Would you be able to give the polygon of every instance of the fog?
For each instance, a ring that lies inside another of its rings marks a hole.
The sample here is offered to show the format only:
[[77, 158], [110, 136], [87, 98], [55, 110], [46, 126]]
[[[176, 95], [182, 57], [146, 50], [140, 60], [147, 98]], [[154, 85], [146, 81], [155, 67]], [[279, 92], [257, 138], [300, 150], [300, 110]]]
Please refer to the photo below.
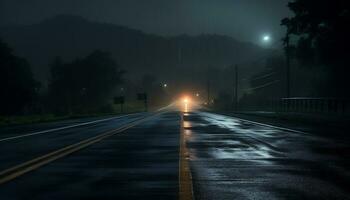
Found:
[[[157, 0], [145, 1], [137, 0], [119, 1], [105, 0], [99, 1], [77, 0], [73, 1], [15, 0], [0, 0], [0, 29], [3, 89], [9, 98], [4, 98], [2, 104], [13, 104], [2, 109], [4, 115], [40, 113], [57, 113], [61, 114], [107, 112], [114, 112], [116, 105], [113, 99], [121, 96], [126, 98], [132, 108], [139, 109], [143, 104], [136, 99], [137, 94], [148, 94], [150, 106], [155, 108], [168, 103], [184, 94], [197, 97], [200, 102], [216, 109], [231, 110], [238, 106], [241, 109], [267, 109], [264, 105], [269, 105], [282, 98], [348, 98], [346, 73], [347, 60], [345, 52], [348, 44], [347, 32], [344, 28], [349, 19], [348, 8], [343, 6], [342, 2], [334, 3], [326, 15], [321, 18], [316, 13], [327, 11], [329, 4], [310, 5], [301, 0], [296, 1], [278, 0], [236, 0], [232, 1], [194, 0], [167, 1]], [[335, 15], [340, 19], [336, 23], [330, 21]], [[315, 29], [304, 28], [311, 26]], [[305, 24], [301, 28], [298, 24]]]

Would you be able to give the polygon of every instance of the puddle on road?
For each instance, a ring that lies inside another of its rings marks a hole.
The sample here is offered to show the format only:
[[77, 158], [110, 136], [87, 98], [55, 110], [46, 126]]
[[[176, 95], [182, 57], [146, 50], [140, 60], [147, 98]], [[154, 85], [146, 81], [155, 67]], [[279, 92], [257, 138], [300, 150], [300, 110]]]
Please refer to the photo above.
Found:
[[207, 113], [202, 115], [207, 116], [203, 118], [203, 119], [210, 123], [212, 126], [213, 124], [221, 128], [228, 129], [234, 133], [251, 134], [257, 135], [265, 137], [276, 137], [276, 136], [280, 137], [286, 134], [279, 130], [266, 127], [253, 125], [254, 124], [248, 124], [238, 119], [230, 118], [224, 117], [226, 116], [215, 115], [211, 116], [211, 114], [207, 114]]
[[[278, 152], [264, 142], [260, 142], [255, 137], [259, 137], [267, 138], [276, 137], [276, 140], [282, 136], [277, 133], [282, 131], [269, 128], [252, 125], [248, 128], [247, 125], [242, 125], [242, 121], [235, 119], [218, 116], [214, 118], [210, 116], [202, 117], [202, 123], [201, 120], [194, 122], [190, 120], [186, 120], [182, 123], [185, 129], [185, 136], [188, 143], [191, 154], [191, 158], [225, 159], [249, 160], [262, 159], [269, 159], [283, 156]], [[220, 129], [225, 132], [217, 131]], [[203, 131], [207, 129], [207, 133]]]
[[213, 158], [220, 159], [239, 159], [243, 160], [258, 159], [265, 159], [274, 158], [274, 156], [270, 153], [271, 151], [269, 148], [262, 146], [258, 148], [249, 147], [247, 148], [214, 148], [210, 149], [210, 153]]

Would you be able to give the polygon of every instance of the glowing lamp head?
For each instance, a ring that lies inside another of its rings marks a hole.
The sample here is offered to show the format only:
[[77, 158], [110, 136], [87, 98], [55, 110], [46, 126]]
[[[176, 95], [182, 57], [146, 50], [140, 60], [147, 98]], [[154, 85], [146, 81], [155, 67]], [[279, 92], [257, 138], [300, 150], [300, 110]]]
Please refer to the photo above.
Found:
[[269, 42], [271, 38], [270, 37], [269, 35], [264, 35], [266, 36], [263, 36], [262, 40], [265, 42]]

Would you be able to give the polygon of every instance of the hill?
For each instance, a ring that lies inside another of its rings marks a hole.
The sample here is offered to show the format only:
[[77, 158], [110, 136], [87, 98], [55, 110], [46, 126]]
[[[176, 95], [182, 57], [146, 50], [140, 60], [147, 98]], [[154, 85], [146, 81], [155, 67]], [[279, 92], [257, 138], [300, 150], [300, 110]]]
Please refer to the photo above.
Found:
[[123, 68], [127, 70], [129, 78], [137, 78], [141, 75], [147, 73], [153, 73], [157, 76], [163, 77], [167, 79], [174, 79], [180, 75], [187, 71], [193, 73], [209, 66], [222, 67], [237, 63], [245, 62], [250, 59], [266, 54], [266, 49], [261, 48], [253, 44], [240, 42], [231, 37], [219, 35], [209, 35], [205, 34], [196, 36], [182, 35], [174, 37], [165, 37], [151, 34], [147, 34], [141, 31], [122, 26], [111, 24], [93, 22], [77, 16], [65, 15], [60, 15], [35, 24], [23, 26], [9, 26], [0, 28], [0, 37], [12, 47], [14, 48], [16, 54], [25, 58], [31, 63], [36, 78], [43, 82], [48, 79], [49, 69], [49, 64], [55, 56], [59, 56], [68, 61], [75, 58], [84, 56], [96, 49], [110, 51], [114, 57]]

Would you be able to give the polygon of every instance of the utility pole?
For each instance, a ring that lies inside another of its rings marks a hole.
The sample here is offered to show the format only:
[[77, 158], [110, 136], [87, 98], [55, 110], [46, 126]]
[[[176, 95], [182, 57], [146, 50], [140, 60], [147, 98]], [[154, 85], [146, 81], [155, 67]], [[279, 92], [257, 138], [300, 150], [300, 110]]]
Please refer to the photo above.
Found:
[[182, 59], [182, 54], [181, 45], [178, 49], [178, 64], [181, 65]]
[[235, 111], [238, 111], [238, 65], [235, 65]]
[[[236, 90], [236, 83], [235, 78], [232, 78], [232, 96], [231, 107], [232, 111], [235, 110], [235, 98], [236, 94], [235, 96], [236, 92], [235, 94]], [[235, 77], [235, 66], [233, 65], [231, 65], [230, 68], [232, 71], [232, 77]]]
[[209, 106], [210, 103], [210, 81], [209, 76], [208, 74], [207, 83], [207, 100]]
[[206, 73], [207, 77], [207, 84], [206, 87], [207, 85], [206, 91], [207, 89], [207, 103], [209, 106], [210, 102], [210, 66], [207, 66], [207, 75]]
[[145, 111], [148, 112], [148, 104], [147, 93], [144, 100], [144, 103]]
[[285, 41], [286, 43], [286, 97], [289, 98], [290, 98], [290, 38], [289, 33], [287, 33]]

